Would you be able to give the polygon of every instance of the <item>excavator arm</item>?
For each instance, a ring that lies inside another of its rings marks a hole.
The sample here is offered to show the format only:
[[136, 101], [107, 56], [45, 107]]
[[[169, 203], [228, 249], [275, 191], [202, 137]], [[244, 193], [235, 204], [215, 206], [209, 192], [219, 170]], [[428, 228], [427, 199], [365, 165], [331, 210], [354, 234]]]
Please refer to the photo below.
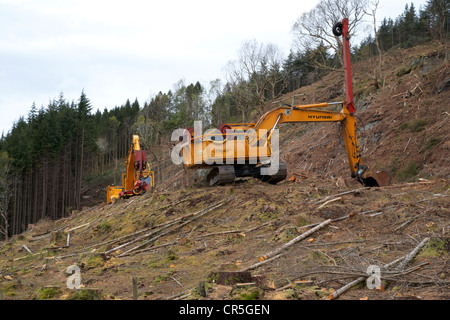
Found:
[[[270, 134], [277, 125], [284, 123], [311, 122], [338, 122], [342, 124], [342, 133], [353, 178], [357, 176], [358, 169], [361, 165], [361, 157], [357, 140], [356, 125], [356, 120], [354, 115], [350, 114], [347, 107], [344, 102], [338, 102], [336, 103], [324, 103], [296, 106], [290, 106], [284, 105], [266, 113], [258, 122], [255, 127], [256, 132], [270, 132], [267, 136], [270, 140]], [[323, 108], [336, 105], [341, 103], [342, 109], [340, 112], [314, 109], [315, 108]]]
[[[345, 145], [351, 173], [351, 176], [358, 179], [363, 184], [369, 186], [376, 186], [388, 184], [388, 177], [383, 173], [368, 171], [367, 166], [363, 165], [359, 148], [357, 133], [357, 124], [355, 116], [349, 110], [348, 105], [344, 102], [336, 102], [334, 103], [322, 103], [298, 106], [292, 106], [284, 105], [268, 112], [257, 122], [254, 128], [257, 132], [268, 132], [267, 139], [270, 145], [271, 132], [279, 125], [283, 123], [312, 122], [339, 122], [341, 125], [341, 132]], [[342, 105], [341, 111], [318, 110], [315, 108], [324, 108], [337, 105]], [[259, 145], [263, 145], [262, 138], [258, 137], [259, 141]]]

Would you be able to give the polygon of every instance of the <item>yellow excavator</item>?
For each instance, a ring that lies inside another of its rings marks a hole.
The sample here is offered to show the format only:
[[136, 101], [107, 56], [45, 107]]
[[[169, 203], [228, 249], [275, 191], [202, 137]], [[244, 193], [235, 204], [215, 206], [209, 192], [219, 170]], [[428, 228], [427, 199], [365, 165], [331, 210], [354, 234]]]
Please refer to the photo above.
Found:
[[141, 149], [138, 135], [133, 135], [132, 142], [125, 162], [126, 166], [126, 171], [122, 175], [122, 186], [116, 186], [112, 185], [107, 187], [107, 205], [119, 198], [128, 198], [137, 195], [141, 195], [150, 189], [151, 191], [154, 187], [154, 172], [150, 170], [150, 166], [146, 158], [145, 151]]
[[[355, 109], [353, 98], [348, 27], [348, 19], [346, 18], [334, 25], [333, 32], [336, 36], [342, 36], [345, 79], [345, 86], [346, 98], [343, 102], [318, 103], [306, 105], [282, 105], [266, 113], [255, 123], [235, 123], [225, 124], [219, 129], [199, 134], [190, 128], [185, 130], [185, 136], [181, 137], [182, 145], [181, 153], [184, 164], [188, 169], [205, 168], [212, 168], [207, 178], [210, 185], [221, 185], [234, 182], [236, 177], [242, 177], [253, 176], [270, 183], [275, 184], [285, 179], [287, 174], [286, 164], [278, 158], [276, 172], [266, 170], [278, 150], [273, 150], [272, 137], [278, 125], [284, 123], [311, 122], [339, 122], [342, 126], [342, 133], [350, 166], [351, 176], [356, 179], [365, 186], [384, 186], [390, 184], [390, 176], [384, 171], [371, 172], [362, 162], [357, 136], [357, 123], [354, 115]], [[341, 105], [340, 111], [322, 110], [327, 107], [335, 107]]]

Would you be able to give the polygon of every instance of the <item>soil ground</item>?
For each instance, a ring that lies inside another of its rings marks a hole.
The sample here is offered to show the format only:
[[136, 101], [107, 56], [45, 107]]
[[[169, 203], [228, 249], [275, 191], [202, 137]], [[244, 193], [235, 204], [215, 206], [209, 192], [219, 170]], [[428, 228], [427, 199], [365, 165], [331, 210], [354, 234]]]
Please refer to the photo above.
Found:
[[[230, 186], [210, 188], [199, 188], [150, 194], [119, 201], [112, 205], [94, 207], [58, 221], [42, 221], [26, 232], [3, 243], [0, 248], [0, 261], [1, 269], [0, 286], [4, 299], [64, 299], [77, 298], [75, 291], [67, 288], [67, 268], [72, 265], [80, 266], [82, 291], [93, 293], [100, 299], [133, 299], [132, 277], [137, 277], [138, 299], [168, 299], [185, 292], [183, 299], [324, 299], [336, 290], [367, 272], [368, 265], [381, 266], [409, 253], [426, 237], [430, 239], [414, 260], [401, 272], [381, 273], [383, 290], [369, 290], [364, 282], [341, 295], [338, 299], [397, 299], [405, 296], [423, 299], [450, 299], [448, 258], [450, 242], [448, 235], [450, 207], [448, 180], [434, 180], [399, 184], [381, 188], [349, 188], [336, 185], [337, 179], [313, 180], [308, 178], [299, 181], [268, 185], [255, 179], [249, 179]], [[259, 262], [260, 258], [311, 228], [311, 224], [323, 222], [328, 219], [337, 219], [310, 236], [286, 249], [280, 257], [251, 270], [251, 284], [219, 283], [214, 275], [218, 271], [236, 272]], [[109, 253], [104, 253], [134, 239], [140, 240]], [[200, 211], [224, 200], [225, 203], [210, 211]], [[144, 243], [144, 245], [124, 255], [125, 251]], [[197, 288], [204, 283], [206, 296]], [[70, 233], [70, 246], [65, 248]], [[24, 245], [33, 253], [28, 254]]]

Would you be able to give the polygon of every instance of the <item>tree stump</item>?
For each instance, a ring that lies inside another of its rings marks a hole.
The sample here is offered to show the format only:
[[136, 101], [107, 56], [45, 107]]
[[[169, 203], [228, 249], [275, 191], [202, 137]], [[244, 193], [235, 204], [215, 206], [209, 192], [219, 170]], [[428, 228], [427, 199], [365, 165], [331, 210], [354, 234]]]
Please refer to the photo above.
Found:
[[247, 271], [217, 271], [219, 272], [214, 272], [210, 274], [209, 278], [216, 282], [217, 284], [228, 285], [233, 285], [239, 283], [247, 283], [252, 282], [252, 279], [251, 272]]

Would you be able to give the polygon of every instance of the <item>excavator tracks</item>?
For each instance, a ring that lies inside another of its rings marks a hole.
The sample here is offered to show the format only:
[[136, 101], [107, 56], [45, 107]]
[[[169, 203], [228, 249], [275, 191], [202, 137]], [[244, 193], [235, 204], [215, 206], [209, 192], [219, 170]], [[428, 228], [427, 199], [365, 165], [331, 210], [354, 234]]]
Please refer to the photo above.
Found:
[[219, 166], [212, 169], [210, 173], [208, 174], [207, 179], [210, 186], [213, 186], [229, 184], [234, 182], [235, 178], [235, 170], [233, 165], [222, 165], [224, 166]]
[[285, 179], [287, 175], [287, 170], [286, 163], [283, 161], [279, 161], [279, 168], [277, 173], [273, 175], [261, 175], [258, 177], [262, 180], [261, 181], [267, 182], [271, 184], [275, 184]]
[[218, 166], [214, 168], [210, 172], [207, 177], [208, 184], [211, 186], [224, 185], [229, 184], [234, 182], [236, 177], [241, 177], [252, 176], [259, 179], [264, 182], [275, 184], [285, 179], [287, 175], [287, 170], [286, 163], [280, 160], [279, 164], [279, 168], [277, 173], [273, 175], [260, 175], [260, 168], [256, 168], [252, 166], [239, 167], [237, 164], [237, 168], [233, 165], [228, 165]]

